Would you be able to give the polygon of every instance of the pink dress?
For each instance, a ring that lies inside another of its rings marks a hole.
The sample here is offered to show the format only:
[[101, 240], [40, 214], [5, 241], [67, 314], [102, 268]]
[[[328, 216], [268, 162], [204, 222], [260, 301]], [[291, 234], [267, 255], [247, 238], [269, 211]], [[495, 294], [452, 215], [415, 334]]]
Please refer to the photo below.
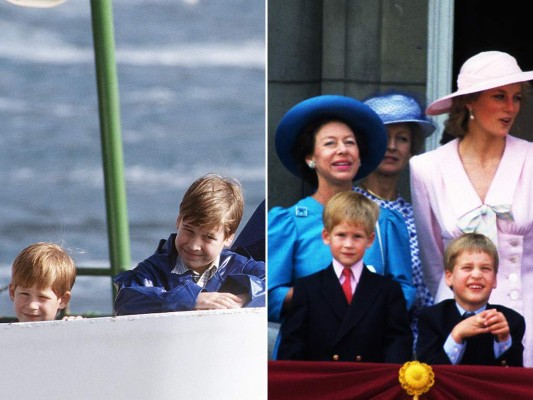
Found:
[[436, 302], [452, 297], [452, 291], [445, 285], [443, 270], [443, 255], [445, 246], [464, 231], [476, 231], [488, 235], [492, 232], [497, 245], [500, 261], [496, 287], [490, 298], [490, 303], [504, 305], [522, 314], [526, 321], [524, 365], [533, 367], [533, 144], [508, 135], [502, 159], [483, 203], [470, 182], [459, 157], [457, 139], [435, 150], [411, 158], [410, 164], [412, 200], [424, 275], [428, 287], [435, 296]]

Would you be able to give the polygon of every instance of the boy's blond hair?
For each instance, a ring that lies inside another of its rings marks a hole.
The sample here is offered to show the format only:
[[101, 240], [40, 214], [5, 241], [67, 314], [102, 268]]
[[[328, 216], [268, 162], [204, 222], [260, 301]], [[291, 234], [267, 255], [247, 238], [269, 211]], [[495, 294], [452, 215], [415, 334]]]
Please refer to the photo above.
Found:
[[72, 259], [62, 247], [53, 243], [38, 242], [30, 245], [24, 249], [18, 254], [13, 263], [12, 268], [11, 284], [14, 290], [18, 286], [29, 288], [36, 286], [40, 291], [49, 288], [59, 297], [62, 297], [66, 292], [71, 290], [76, 278], [76, 270], [75, 265]]
[[494, 244], [489, 238], [484, 235], [476, 233], [467, 233], [451, 241], [447, 247], [444, 254], [445, 270], [452, 272], [458, 257], [465, 251], [482, 252], [490, 256], [493, 262], [495, 273], [498, 273], [499, 258], [496, 246]]
[[220, 226], [224, 227], [225, 238], [229, 237], [235, 233], [240, 223], [243, 214], [244, 204], [244, 198], [241, 185], [237, 180], [227, 177], [222, 177], [216, 174], [207, 174], [196, 180], [189, 188], [186, 192], [179, 207], [178, 224], [185, 220], [190, 224], [210, 230], [215, 229]]
[[323, 220], [324, 226], [327, 231], [331, 232], [334, 227], [344, 222], [363, 226], [368, 236], [374, 232], [376, 222], [379, 216], [379, 206], [363, 195], [353, 191], [344, 191], [333, 196], [327, 203], [323, 212]]

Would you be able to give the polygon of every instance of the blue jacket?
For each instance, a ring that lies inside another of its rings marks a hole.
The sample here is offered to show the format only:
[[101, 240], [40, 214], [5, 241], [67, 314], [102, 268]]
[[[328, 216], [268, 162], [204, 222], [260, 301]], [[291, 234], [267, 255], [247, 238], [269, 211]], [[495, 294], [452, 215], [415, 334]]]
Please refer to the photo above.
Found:
[[197, 285], [193, 280], [190, 272], [180, 275], [171, 272], [175, 266], [178, 253], [174, 245], [176, 234], [171, 234], [167, 240], [161, 240], [156, 252], [150, 257], [137, 265], [134, 269], [122, 272], [112, 279], [118, 292], [114, 305], [115, 315], [122, 315], [193, 310], [200, 292], [227, 292], [235, 294], [247, 293], [251, 300], [244, 307], [261, 307], [265, 305], [265, 263], [254, 260], [225, 249], [220, 253], [220, 265], [216, 273], [208, 282], [204, 288]]

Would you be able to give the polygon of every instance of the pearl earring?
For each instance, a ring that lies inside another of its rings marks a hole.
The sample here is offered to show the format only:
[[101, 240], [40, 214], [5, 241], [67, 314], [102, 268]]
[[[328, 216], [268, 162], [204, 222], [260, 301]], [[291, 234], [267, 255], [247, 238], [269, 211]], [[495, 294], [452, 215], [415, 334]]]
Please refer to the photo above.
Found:
[[316, 167], [316, 165], [314, 161], [312, 160], [310, 161], [309, 161], [308, 165], [310, 169], [315, 169]]
[[471, 109], [469, 109], [469, 118], [470, 120], [474, 120], [475, 118], [473, 113]]

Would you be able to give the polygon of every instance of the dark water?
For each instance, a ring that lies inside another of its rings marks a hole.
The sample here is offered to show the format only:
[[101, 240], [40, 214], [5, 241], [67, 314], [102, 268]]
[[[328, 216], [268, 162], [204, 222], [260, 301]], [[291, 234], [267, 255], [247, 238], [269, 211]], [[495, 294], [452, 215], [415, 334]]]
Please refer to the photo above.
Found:
[[[265, 196], [264, 113], [265, 61], [264, 2], [255, 0], [114, 0], [113, 4], [128, 208], [132, 265], [153, 253], [159, 239], [174, 231], [176, 213], [183, 192], [199, 176], [209, 172], [236, 177], [243, 185], [247, 202], [244, 222]], [[23, 247], [35, 241], [55, 241], [68, 248], [79, 266], [108, 266], [108, 252], [99, 125], [89, 1], [71, 0], [54, 9], [26, 9], [0, 1], [0, 186], [0, 287], [9, 284], [10, 263]], [[79, 277], [73, 291], [72, 312], [111, 313], [111, 285], [108, 278]], [[0, 316], [11, 315], [11, 303], [5, 291], [0, 294]]]

